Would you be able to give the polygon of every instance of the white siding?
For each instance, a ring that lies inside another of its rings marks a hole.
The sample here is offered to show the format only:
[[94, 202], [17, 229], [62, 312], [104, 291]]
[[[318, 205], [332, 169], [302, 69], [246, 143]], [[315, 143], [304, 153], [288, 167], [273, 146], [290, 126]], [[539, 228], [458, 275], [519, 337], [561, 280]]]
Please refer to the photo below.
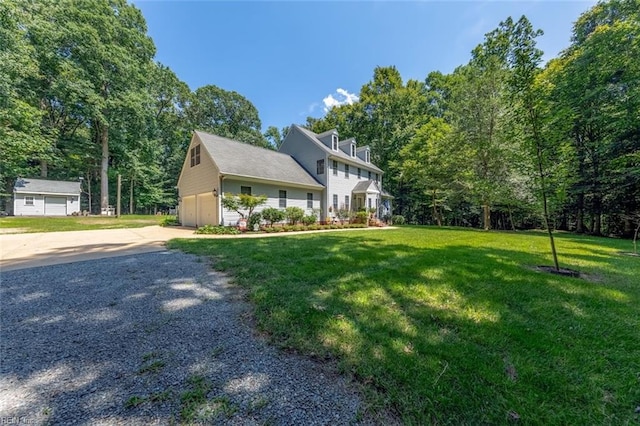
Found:
[[[38, 194], [34, 194], [14, 193], [14, 216], [29, 216], [70, 215], [75, 212], [80, 212], [79, 195], [58, 195], [52, 194], [48, 195]], [[55, 210], [51, 205], [48, 209], [45, 206], [45, 198], [49, 198], [52, 202], [63, 201], [65, 207], [61, 207]], [[33, 205], [25, 205], [25, 197], [33, 197]]]
[[[313, 193], [313, 209], [320, 209], [320, 203], [321, 191], [314, 189], [297, 188], [284, 185], [275, 185], [258, 182], [253, 182], [230, 179], [224, 179], [222, 187], [224, 193], [239, 194], [241, 186], [247, 186], [251, 187], [251, 195], [264, 195], [268, 196], [266, 205], [258, 206], [255, 211], [258, 212], [267, 207], [279, 208], [279, 190], [287, 190], [287, 207], [295, 206], [303, 209], [307, 215], [312, 214], [312, 209], [307, 209], [307, 193]], [[225, 225], [235, 225], [240, 218], [239, 214], [225, 209], [223, 213], [223, 220]]]
[[[345, 202], [345, 196], [349, 196], [350, 209], [353, 210], [357, 208], [357, 204], [354, 201], [352, 192], [355, 186], [360, 182], [368, 179], [368, 169], [361, 167], [362, 178], [358, 180], [357, 171], [358, 166], [349, 163], [349, 176], [345, 178], [345, 163], [338, 161], [338, 172], [337, 176], [333, 174], [333, 169], [329, 174], [329, 181], [327, 187], [327, 196], [329, 205], [332, 205], [333, 197], [335, 193], [338, 197], [338, 208], [341, 208]], [[380, 199], [378, 194], [367, 194], [363, 207], [368, 208], [368, 199], [371, 199], [372, 208], [376, 206], [376, 199]], [[331, 217], [336, 217], [336, 212], [332, 211], [329, 215]], [[375, 180], [375, 173], [377, 172], [372, 171], [372, 180]], [[363, 196], [364, 194], [358, 195]]]
[[[27, 194], [15, 193], [14, 202], [14, 216], [40, 216], [44, 215], [44, 196], [35, 194]], [[33, 197], [33, 205], [25, 205], [25, 197]]]

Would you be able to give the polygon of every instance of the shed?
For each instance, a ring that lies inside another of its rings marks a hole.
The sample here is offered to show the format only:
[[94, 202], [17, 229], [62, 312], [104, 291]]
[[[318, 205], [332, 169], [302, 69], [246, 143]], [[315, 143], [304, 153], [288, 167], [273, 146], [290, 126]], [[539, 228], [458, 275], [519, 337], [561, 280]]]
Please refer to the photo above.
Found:
[[80, 212], [80, 201], [81, 189], [80, 182], [59, 181], [51, 180], [19, 178], [17, 179], [13, 189], [14, 197], [14, 205], [13, 214], [16, 216], [65, 216]]

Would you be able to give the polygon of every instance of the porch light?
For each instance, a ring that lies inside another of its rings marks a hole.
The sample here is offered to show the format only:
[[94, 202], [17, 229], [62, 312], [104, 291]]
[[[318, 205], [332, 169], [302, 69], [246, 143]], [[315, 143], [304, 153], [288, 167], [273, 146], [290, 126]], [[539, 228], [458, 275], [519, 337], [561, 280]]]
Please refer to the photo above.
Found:
[[218, 195], [217, 188], [214, 188], [212, 192], [212, 193], [214, 197], [218, 197]]

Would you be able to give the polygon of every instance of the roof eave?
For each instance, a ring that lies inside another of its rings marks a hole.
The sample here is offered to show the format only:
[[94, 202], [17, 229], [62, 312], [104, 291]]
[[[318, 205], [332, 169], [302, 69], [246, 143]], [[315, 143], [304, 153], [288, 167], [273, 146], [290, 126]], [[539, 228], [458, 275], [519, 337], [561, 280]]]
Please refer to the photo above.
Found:
[[297, 182], [283, 181], [284, 180], [266, 178], [262, 177], [238, 174], [232, 173], [228, 173], [221, 171], [220, 174], [222, 178], [233, 178], [245, 180], [255, 182], [265, 182], [276, 185], [278, 184], [292, 187], [307, 188], [320, 189], [324, 189], [324, 186], [321, 184], [315, 184], [309, 183], [309, 184]]

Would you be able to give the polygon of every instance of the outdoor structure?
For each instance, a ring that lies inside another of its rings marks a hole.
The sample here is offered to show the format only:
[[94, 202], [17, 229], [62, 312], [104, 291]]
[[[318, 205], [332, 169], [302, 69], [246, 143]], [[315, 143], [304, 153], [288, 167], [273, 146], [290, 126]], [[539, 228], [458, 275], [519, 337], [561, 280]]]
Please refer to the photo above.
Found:
[[59, 181], [49, 180], [20, 178], [16, 180], [13, 191], [13, 215], [18, 216], [65, 216], [80, 212], [80, 199], [81, 191], [80, 182]]
[[369, 147], [356, 147], [355, 140], [351, 139], [340, 141], [335, 130], [318, 135], [299, 126], [292, 125], [278, 152], [198, 131], [193, 134], [178, 182], [179, 208], [179, 220], [184, 226], [222, 225], [235, 225], [240, 218], [236, 212], [223, 209], [221, 199], [225, 193], [261, 195], [267, 195], [267, 203], [255, 210], [259, 211], [266, 207], [284, 208], [294, 206], [302, 208], [307, 215], [314, 214], [322, 221], [335, 219], [339, 209], [354, 210], [361, 208], [377, 208], [376, 213], [378, 217], [391, 213], [390, 196], [382, 190], [382, 171], [370, 162]]

